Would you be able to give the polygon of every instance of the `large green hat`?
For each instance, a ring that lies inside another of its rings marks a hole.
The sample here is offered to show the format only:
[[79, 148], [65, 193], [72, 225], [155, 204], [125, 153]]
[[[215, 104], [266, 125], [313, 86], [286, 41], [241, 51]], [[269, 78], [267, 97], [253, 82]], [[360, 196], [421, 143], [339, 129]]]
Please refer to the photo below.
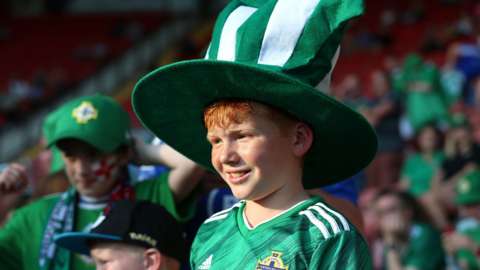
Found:
[[107, 153], [112, 152], [122, 145], [128, 143], [129, 119], [128, 113], [113, 98], [98, 94], [96, 95], [81, 97], [70, 101], [60, 107], [49, 115], [44, 123], [43, 128], [48, 147], [52, 147], [60, 140], [70, 138], [81, 140], [91, 145], [102, 152]]
[[460, 205], [473, 204], [480, 204], [480, 170], [475, 170], [468, 173], [459, 180], [456, 186], [456, 193], [455, 202]]
[[362, 1], [325, 0], [315, 1], [237, 0], [230, 3], [222, 12], [216, 22], [211, 43], [205, 59], [180, 62], [162, 67], [148, 74], [139, 81], [135, 87], [132, 98], [134, 110], [143, 124], [164, 141], [191, 159], [208, 168], [212, 168], [210, 160], [210, 146], [206, 139], [206, 130], [202, 122], [204, 109], [215, 101], [229, 99], [245, 99], [259, 102], [282, 109], [309, 124], [314, 130], [314, 143], [305, 160], [303, 181], [306, 188], [322, 186], [344, 179], [356, 173], [368, 164], [376, 152], [377, 140], [374, 131], [365, 119], [359, 114], [315, 88], [319, 85], [326, 87], [338, 53], [339, 45], [347, 20], [361, 14], [363, 9]]

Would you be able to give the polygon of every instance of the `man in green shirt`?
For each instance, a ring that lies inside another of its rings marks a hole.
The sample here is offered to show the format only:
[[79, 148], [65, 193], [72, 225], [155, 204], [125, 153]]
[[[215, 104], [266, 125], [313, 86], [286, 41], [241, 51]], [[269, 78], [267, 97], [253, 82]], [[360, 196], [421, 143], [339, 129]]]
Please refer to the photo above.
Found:
[[[88, 231], [100, 214], [107, 212], [112, 201], [124, 199], [143, 199], [162, 205], [176, 218], [182, 220], [189, 216], [188, 197], [201, 175], [201, 169], [188, 159], [164, 144], [157, 151], [161, 162], [172, 169], [168, 172], [151, 181], [146, 181], [131, 186], [126, 167], [132, 150], [132, 140], [129, 134], [129, 116], [113, 98], [100, 95], [94, 95], [78, 98], [68, 102], [52, 113], [46, 121], [45, 135], [49, 147], [55, 146], [60, 149], [65, 166], [65, 170], [72, 187], [63, 194], [56, 194], [42, 198], [18, 210], [0, 232], [0, 269], [10, 270], [23, 269], [94, 269], [94, 264], [89, 257], [72, 254], [54, 244], [53, 238], [56, 234], [74, 231]], [[25, 185], [26, 177], [16, 164], [6, 169], [0, 176], [0, 190], [6, 193], [18, 190]]]
[[460, 269], [480, 269], [480, 181], [480, 171], [476, 169], [463, 176], [456, 185], [456, 196], [455, 201], [459, 209], [460, 218], [457, 224], [454, 232], [446, 233], [443, 238], [446, 249], [451, 256], [453, 264]]
[[159, 68], [141, 79], [135, 87], [132, 101], [137, 116], [154, 134], [180, 152], [203, 166], [216, 171], [228, 185], [240, 202], [229, 209], [214, 214], [202, 224], [194, 241], [190, 258], [192, 269], [290, 269], [371, 269], [371, 262], [366, 243], [357, 230], [343, 215], [328, 205], [322, 198], [309, 195], [304, 189], [319, 187], [340, 181], [357, 173], [369, 163], [375, 154], [377, 142], [373, 129], [361, 115], [318, 90], [314, 86], [327, 90], [329, 77], [341, 37], [348, 20], [363, 13], [362, 1], [254, 1], [237, 1], [230, 2], [218, 17], [206, 59], [181, 62]]

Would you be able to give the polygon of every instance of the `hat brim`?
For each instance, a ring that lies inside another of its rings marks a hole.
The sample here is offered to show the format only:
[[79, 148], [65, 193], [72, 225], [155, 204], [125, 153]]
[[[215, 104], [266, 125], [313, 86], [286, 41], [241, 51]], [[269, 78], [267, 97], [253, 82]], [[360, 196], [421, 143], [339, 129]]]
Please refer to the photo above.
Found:
[[110, 138], [105, 138], [105, 141], [99, 141], [97, 137], [90, 135], [81, 134], [76, 130], [64, 130], [66, 131], [56, 134], [56, 136], [52, 136], [52, 138], [46, 147], [51, 147], [55, 145], [60, 141], [64, 139], [76, 139], [87, 143], [100, 151], [104, 153], [111, 153], [116, 149], [122, 144], [112, 144]]
[[60, 246], [73, 252], [85, 255], [90, 255], [90, 248], [89, 244], [92, 241], [113, 241], [117, 242], [122, 240], [119, 236], [94, 233], [70, 232], [68, 233], [63, 233], [55, 236], [54, 239], [55, 243]]
[[192, 60], [171, 64], [160, 68], [143, 77], [137, 84], [132, 95], [132, 102], [134, 110], [143, 125], [168, 144], [189, 158], [203, 166], [213, 170], [210, 159], [211, 146], [206, 139], [206, 130], [203, 123], [203, 112], [206, 107], [216, 101], [224, 99], [246, 99], [278, 107], [307, 123], [314, 129], [314, 143], [305, 158], [303, 182], [305, 188], [314, 188], [330, 184], [347, 178], [357, 173], [371, 161], [376, 153], [377, 143], [376, 134], [368, 123], [360, 114], [309, 85], [282, 73], [252, 65], [213, 60]]

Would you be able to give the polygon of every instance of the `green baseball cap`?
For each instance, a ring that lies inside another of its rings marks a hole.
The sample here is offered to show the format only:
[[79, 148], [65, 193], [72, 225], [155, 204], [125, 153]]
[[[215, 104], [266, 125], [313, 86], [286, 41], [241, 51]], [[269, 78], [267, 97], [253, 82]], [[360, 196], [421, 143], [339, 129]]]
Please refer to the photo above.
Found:
[[[55, 145], [51, 145], [53, 146], [49, 147], [51, 152], [51, 160], [50, 169], [49, 173], [53, 174], [63, 169], [64, 168], [64, 164], [63, 160], [61, 156], [61, 152]], [[42, 129], [43, 135], [45, 139], [47, 142], [51, 140], [52, 134], [52, 130], [55, 125], [57, 110], [50, 113], [45, 119], [43, 123]]]
[[456, 196], [455, 201], [458, 205], [475, 204], [480, 203], [480, 170], [475, 170], [468, 173], [459, 180], [456, 186]]
[[132, 97], [133, 109], [143, 125], [168, 144], [192, 160], [213, 171], [210, 159], [211, 146], [206, 139], [206, 131], [202, 120], [204, 108], [217, 101], [237, 99], [254, 101], [278, 108], [302, 120], [312, 127], [315, 138], [312, 146], [305, 158], [303, 170], [303, 184], [305, 188], [314, 188], [337, 182], [354, 175], [371, 162], [377, 150], [376, 134], [364, 117], [350, 108], [319, 90], [327, 90], [329, 80], [339, 52], [339, 46], [347, 21], [362, 14], [364, 1], [336, 0], [313, 1], [235, 0], [230, 2], [220, 14], [215, 24], [212, 38], [205, 59], [180, 62], [161, 67], [146, 75], [136, 84]]
[[102, 152], [107, 153], [113, 152], [120, 146], [128, 143], [129, 139], [128, 133], [130, 125], [130, 121], [128, 113], [121, 107], [119, 103], [112, 98], [104, 95], [97, 94], [95, 95], [81, 97], [70, 101], [63, 105], [48, 116], [44, 124], [43, 128], [48, 147], [52, 147], [59, 141], [63, 139], [77, 139], [86, 142]]

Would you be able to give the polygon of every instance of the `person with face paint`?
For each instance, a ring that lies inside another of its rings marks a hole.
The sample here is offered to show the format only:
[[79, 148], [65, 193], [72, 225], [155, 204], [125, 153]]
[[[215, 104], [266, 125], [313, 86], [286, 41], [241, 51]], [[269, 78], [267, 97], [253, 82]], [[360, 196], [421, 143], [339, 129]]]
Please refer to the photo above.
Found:
[[[112, 203], [119, 200], [147, 200], [162, 206], [180, 222], [191, 217], [190, 195], [203, 172], [197, 165], [165, 144], [156, 148], [154, 157], [145, 157], [168, 166], [170, 170], [154, 179], [136, 184], [130, 179], [127, 168], [128, 163], [135, 151], [134, 141], [129, 134], [129, 116], [116, 101], [109, 97], [101, 95], [92, 95], [71, 100], [49, 115], [44, 124], [44, 135], [49, 148], [55, 147], [60, 150], [64, 164], [64, 169], [71, 186], [66, 192], [44, 197], [16, 211], [0, 232], [0, 269], [74, 269], [86, 270], [95, 268], [92, 259], [86, 256], [75, 254], [57, 246], [54, 241], [54, 236], [63, 233], [89, 231], [96, 219], [102, 214], [107, 214]], [[21, 190], [26, 184], [26, 177], [19, 165], [11, 165], [0, 176], [0, 192], [4, 194]], [[140, 154], [145, 155], [142, 150], [144, 146], [140, 145]]]

